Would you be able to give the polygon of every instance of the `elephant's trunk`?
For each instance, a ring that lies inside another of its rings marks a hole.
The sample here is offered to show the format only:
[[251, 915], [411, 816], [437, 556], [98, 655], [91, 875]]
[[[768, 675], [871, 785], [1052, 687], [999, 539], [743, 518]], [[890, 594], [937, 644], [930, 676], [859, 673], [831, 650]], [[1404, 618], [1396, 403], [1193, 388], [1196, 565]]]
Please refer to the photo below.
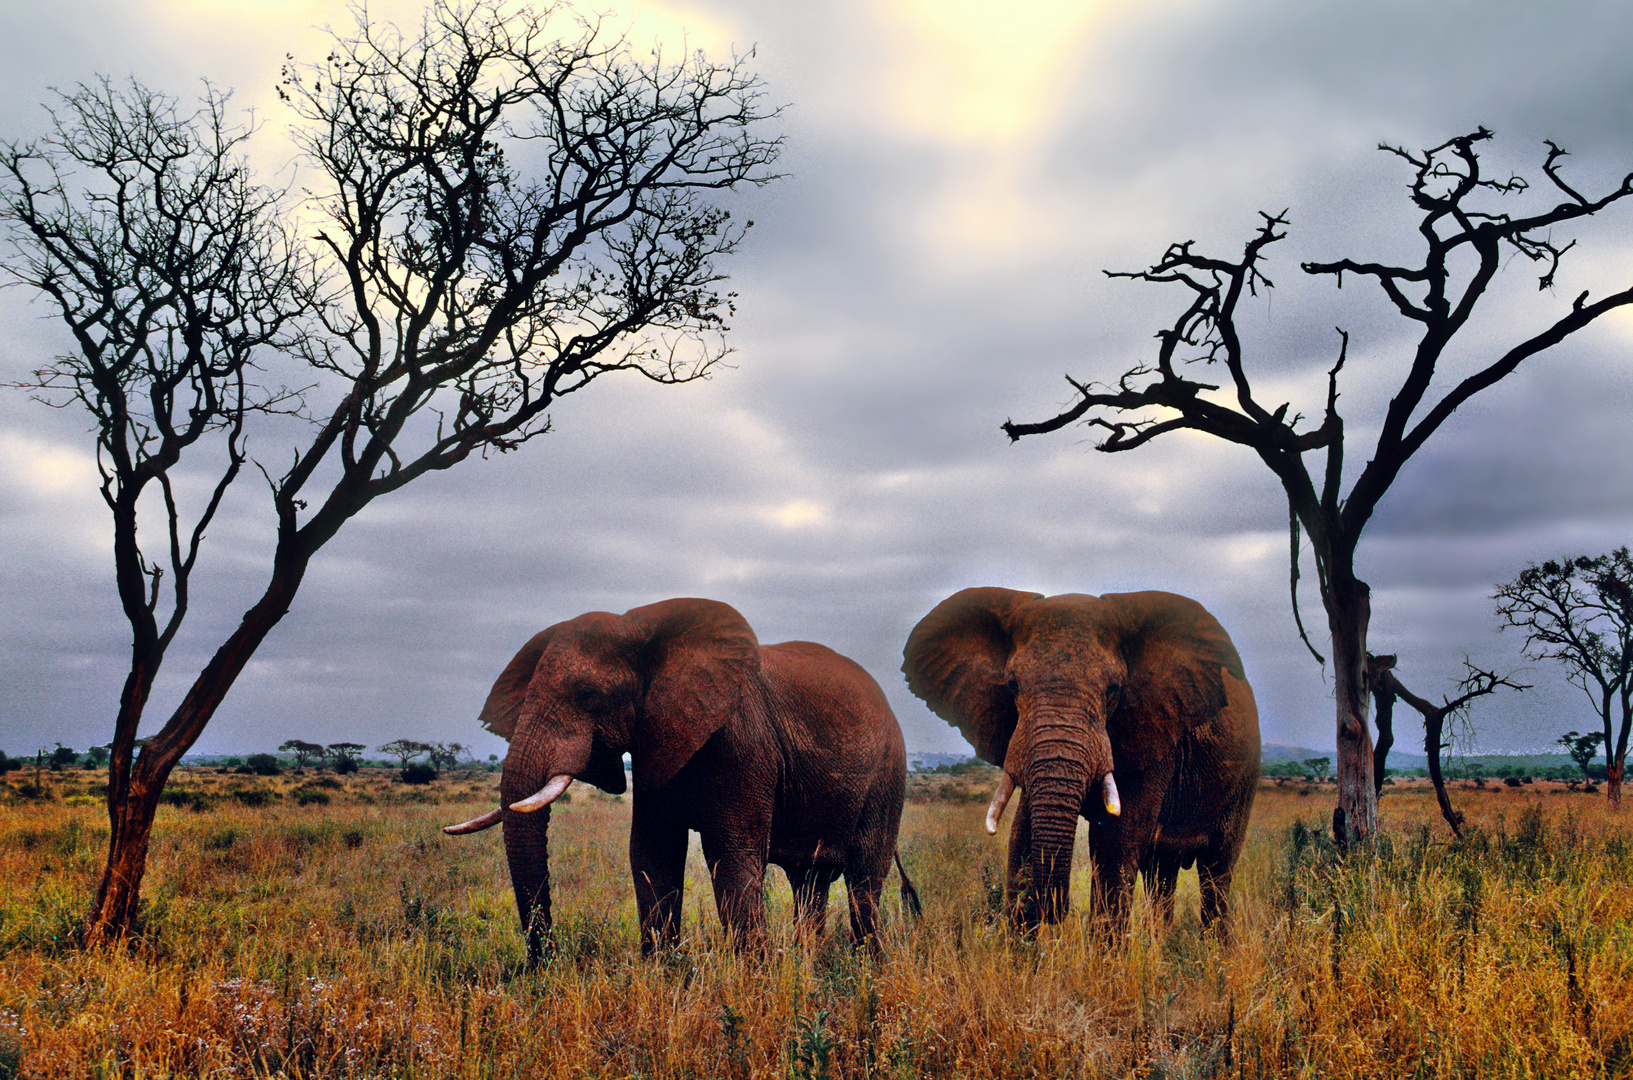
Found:
[[1022, 781], [1030, 817], [1030, 847], [1028, 865], [1038, 918], [1047, 923], [1059, 922], [1069, 910], [1070, 884], [1078, 820], [1091, 793], [1112, 813], [1120, 812], [1120, 801], [1113, 778], [1110, 742], [1102, 724], [1092, 723], [1084, 733], [1082, 720], [1050, 723], [1046, 715], [1034, 715], [1032, 749]]
[[548, 844], [549, 808], [545, 807], [533, 813], [504, 810], [503, 833], [508, 865], [521, 924], [526, 939], [529, 963], [537, 962], [542, 954], [546, 935], [552, 924]]
[[551, 803], [566, 790], [587, 753], [562, 753], [562, 747], [546, 747], [516, 739], [506, 757], [499, 791], [507, 861], [530, 962], [539, 960], [551, 922], [551, 902], [548, 857], [548, 831]]
[[1078, 816], [1085, 788], [1083, 777], [1065, 771], [1038, 768], [1029, 770], [1023, 787], [1030, 818], [1030, 850], [1028, 856], [1028, 869], [1038, 917], [1045, 923], [1060, 922], [1069, 908], [1069, 889]]

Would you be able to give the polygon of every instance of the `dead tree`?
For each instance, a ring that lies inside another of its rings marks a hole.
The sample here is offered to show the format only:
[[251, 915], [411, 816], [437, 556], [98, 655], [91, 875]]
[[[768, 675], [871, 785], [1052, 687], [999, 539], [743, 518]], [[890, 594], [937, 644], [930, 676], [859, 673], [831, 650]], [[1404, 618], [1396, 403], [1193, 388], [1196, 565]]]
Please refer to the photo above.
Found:
[[[1300, 530], [1309, 537], [1331, 641], [1336, 707], [1339, 793], [1334, 817], [1340, 843], [1370, 836], [1376, 828], [1376, 795], [1365, 676], [1371, 589], [1355, 573], [1355, 556], [1364, 528], [1401, 470], [1457, 409], [1510, 374], [1524, 361], [1558, 344], [1609, 312], [1633, 302], [1633, 288], [1593, 299], [1584, 291], [1543, 330], [1488, 348], [1471, 372], [1437, 387], [1443, 359], [1511, 251], [1541, 265], [1541, 288], [1551, 287], [1561, 258], [1573, 244], [1557, 241], [1555, 229], [1598, 213], [1633, 193], [1633, 173], [1608, 193], [1591, 198], [1578, 192], [1558, 171], [1565, 152], [1550, 142], [1542, 168], [1556, 202], [1531, 213], [1509, 214], [1498, 209], [1496, 197], [1520, 195], [1529, 185], [1519, 177], [1492, 180], [1483, 175], [1477, 147], [1492, 136], [1483, 128], [1420, 153], [1384, 145], [1412, 169], [1411, 198], [1419, 214], [1422, 261], [1408, 266], [1353, 259], [1303, 263], [1306, 274], [1332, 276], [1341, 287], [1345, 275], [1373, 279], [1402, 318], [1419, 325], [1412, 361], [1383, 415], [1366, 423], [1379, 433], [1345, 492], [1345, 419], [1339, 412], [1339, 380], [1349, 356], [1349, 334], [1339, 329], [1337, 356], [1327, 374], [1326, 400], [1317, 420], [1309, 423], [1290, 403], [1263, 402], [1255, 395], [1249, 346], [1238, 331], [1238, 310], [1243, 300], [1272, 285], [1264, 270], [1267, 248], [1286, 237], [1287, 216], [1262, 214], [1262, 224], [1238, 259], [1210, 257], [1189, 241], [1171, 245], [1157, 263], [1144, 271], [1109, 275], [1178, 287], [1190, 300], [1172, 326], [1159, 332], [1156, 360], [1125, 372], [1113, 386], [1068, 380], [1078, 398], [1071, 407], [1041, 423], [1004, 423], [1010, 439], [1057, 430], [1080, 420], [1107, 432], [1097, 449], [1108, 452], [1133, 450], [1172, 430], [1195, 430], [1252, 450], [1281, 482], [1290, 510], [1293, 606], [1296, 619]], [[1197, 376], [1217, 371], [1212, 383]]]
[[1458, 685], [1459, 695], [1436, 705], [1414, 694], [1401, 683], [1393, 670], [1397, 657], [1368, 655], [1368, 680], [1375, 702], [1380, 734], [1375, 772], [1375, 795], [1380, 791], [1383, 767], [1388, 746], [1393, 742], [1392, 717], [1394, 700], [1399, 696], [1424, 717], [1424, 744], [1430, 776], [1442, 814], [1454, 833], [1459, 836], [1463, 815], [1452, 807], [1445, 786], [1442, 768], [1442, 756], [1450, 744], [1445, 731], [1448, 719], [1465, 714], [1474, 700], [1504, 688], [1521, 691], [1532, 688], [1513, 679], [1476, 667], [1465, 659], [1465, 675]]
[[1493, 596], [1502, 628], [1518, 628], [1526, 633], [1524, 652], [1530, 659], [1551, 659], [1564, 666], [1568, 681], [1582, 691], [1592, 703], [1600, 721], [1607, 768], [1607, 798], [1613, 808], [1620, 809], [1626, 757], [1633, 724], [1633, 557], [1626, 546], [1594, 558], [1582, 555], [1528, 565], [1514, 580], [1500, 584]]
[[[251, 184], [220, 94], [191, 116], [144, 88], [87, 87], [62, 98], [52, 137], [0, 150], [0, 214], [13, 246], [4, 268], [46, 298], [71, 332], [75, 351], [42, 369], [32, 384], [42, 396], [90, 410], [114, 526], [118, 590], [135, 639], [109, 761], [109, 855], [86, 927], [89, 942], [120, 936], [133, 928], [151, 831], [165, 778], [197, 740], [250, 658], [290, 608], [313, 556], [360, 510], [426, 474], [517, 447], [548, 430], [550, 407], [609, 372], [632, 372], [664, 384], [701, 379], [720, 358], [732, 300], [715, 265], [745, 234], [716, 201], [722, 190], [769, 181], [781, 141], [758, 134], [769, 111], [745, 60], [641, 58], [579, 23], [558, 37], [563, 9], [517, 8], [497, 0], [435, 0], [417, 34], [369, 23], [363, 7], [320, 64], [286, 66], [279, 92], [295, 113], [305, 199], [298, 207]], [[253, 463], [268, 485], [275, 541], [267, 584], [138, 757], [134, 738], [166, 649], [189, 607], [186, 587], [206, 526], [248, 458], [245, 432], [261, 414], [283, 410], [310, 422], [305, 437], [283, 450], [288, 421], [260, 436], [271, 455]], [[204, 506], [189, 513], [169, 481], [186, 451], [211, 434], [218, 479]], [[158, 503], [161, 539], [145, 548], [137, 526]], [[275, 363], [294, 369], [283, 383], [256, 377]], [[281, 223], [302, 214], [302, 239], [293, 243]], [[144, 553], [155, 545], [169, 554], [161, 567]]]

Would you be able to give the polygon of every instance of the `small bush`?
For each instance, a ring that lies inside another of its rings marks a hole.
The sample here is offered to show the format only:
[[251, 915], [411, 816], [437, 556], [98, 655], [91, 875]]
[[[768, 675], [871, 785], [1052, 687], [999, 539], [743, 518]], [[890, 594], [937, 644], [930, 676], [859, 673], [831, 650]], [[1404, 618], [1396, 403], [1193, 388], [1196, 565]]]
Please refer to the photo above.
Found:
[[334, 773], [342, 775], [354, 773], [359, 769], [358, 763], [355, 759], [348, 757], [341, 757], [335, 761], [333, 768]]
[[237, 789], [231, 793], [231, 797], [243, 805], [250, 807], [260, 807], [268, 804], [280, 796], [271, 789], [261, 787]]
[[427, 763], [415, 762], [402, 769], [399, 775], [403, 783], [420, 785], [427, 784], [437, 779], [438, 771]]
[[257, 775], [268, 776], [280, 775], [282, 769], [277, 759], [274, 755], [267, 753], [257, 753], [249, 756], [246, 761], [246, 766]]
[[298, 805], [303, 806], [314, 805], [329, 805], [332, 800], [329, 792], [309, 789], [299, 789], [293, 793]]
[[160, 795], [160, 804], [187, 808], [194, 811], [203, 811], [213, 808], [214, 800], [204, 792], [192, 789], [177, 787], [166, 787]]

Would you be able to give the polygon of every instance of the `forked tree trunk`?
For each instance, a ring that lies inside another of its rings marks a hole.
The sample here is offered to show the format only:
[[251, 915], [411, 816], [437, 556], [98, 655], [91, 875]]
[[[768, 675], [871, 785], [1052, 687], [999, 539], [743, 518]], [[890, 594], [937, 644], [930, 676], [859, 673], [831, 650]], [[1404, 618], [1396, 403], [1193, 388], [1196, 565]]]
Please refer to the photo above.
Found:
[[1341, 847], [1370, 838], [1377, 829], [1377, 796], [1374, 780], [1373, 746], [1368, 726], [1368, 688], [1366, 674], [1366, 643], [1370, 612], [1369, 587], [1356, 579], [1338, 580], [1331, 581], [1328, 611], [1333, 648], [1336, 713], [1338, 802], [1333, 819], [1334, 838]]
[[118, 940], [137, 929], [140, 894], [153, 827], [164, 786], [175, 767], [196, 742], [234, 682], [272, 628], [285, 616], [302, 580], [309, 556], [283, 559], [261, 599], [247, 612], [236, 631], [216, 652], [159, 734], [151, 738], [132, 761], [135, 726], [145, 699], [145, 687], [127, 688], [110, 768], [109, 801], [110, 835], [107, 862], [85, 925], [85, 944], [94, 946]]

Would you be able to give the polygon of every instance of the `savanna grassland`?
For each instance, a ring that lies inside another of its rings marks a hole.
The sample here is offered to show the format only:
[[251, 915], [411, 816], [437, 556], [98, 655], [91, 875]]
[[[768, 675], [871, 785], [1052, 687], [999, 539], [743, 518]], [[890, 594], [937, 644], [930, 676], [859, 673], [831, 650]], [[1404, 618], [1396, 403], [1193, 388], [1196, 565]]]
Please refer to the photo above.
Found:
[[[1164, 928], [1140, 905], [1129, 937], [1110, 949], [1080, 914], [1026, 941], [999, 918], [1002, 842], [979, 829], [991, 777], [915, 777], [903, 824], [903, 853], [926, 905], [922, 926], [904, 922], [891, 881], [884, 961], [852, 954], [838, 931], [816, 948], [792, 940], [786, 882], [771, 872], [773, 950], [766, 960], [739, 958], [723, 943], [694, 839], [683, 946], [654, 960], [639, 957], [625, 851], [629, 804], [577, 786], [551, 827], [557, 920], [552, 961], [527, 971], [497, 832], [446, 838], [438, 827], [492, 807], [497, 778], [482, 773], [409, 788], [385, 772], [259, 779], [184, 768], [155, 833], [141, 937], [123, 949], [88, 954], [74, 944], [107, 840], [104, 813], [87, 791], [92, 773], [47, 776], [43, 798], [0, 793], [0, 1076], [574, 1077], [1627, 1076], [1633, 1070], [1633, 812], [1611, 813], [1601, 797], [1542, 784], [1454, 792], [1469, 821], [1465, 840], [1453, 842], [1426, 787], [1386, 788], [1377, 849], [1338, 860], [1324, 837], [1332, 794], [1302, 785], [1263, 788], [1235, 888], [1234, 940], [1199, 932], [1194, 872], [1181, 877], [1180, 917]], [[1080, 859], [1075, 895], [1081, 912], [1088, 863]], [[830, 925], [842, 928], [843, 894], [836, 887]]]

